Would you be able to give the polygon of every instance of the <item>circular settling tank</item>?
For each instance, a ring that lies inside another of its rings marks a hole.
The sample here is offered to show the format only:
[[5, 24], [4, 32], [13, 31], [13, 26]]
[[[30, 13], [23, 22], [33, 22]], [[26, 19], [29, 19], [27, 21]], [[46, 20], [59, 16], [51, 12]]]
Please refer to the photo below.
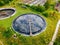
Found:
[[26, 35], [33, 35], [37, 34], [41, 32], [45, 29], [46, 25], [46, 23], [44, 19], [42, 17], [35, 14], [24, 14], [18, 17], [13, 21], [13, 25], [12, 25], [14, 30], [18, 32], [19, 33]]
[[11, 16], [15, 13], [15, 9], [11, 8], [3, 8], [1, 9], [0, 10], [0, 20], [3, 19], [7, 18]]

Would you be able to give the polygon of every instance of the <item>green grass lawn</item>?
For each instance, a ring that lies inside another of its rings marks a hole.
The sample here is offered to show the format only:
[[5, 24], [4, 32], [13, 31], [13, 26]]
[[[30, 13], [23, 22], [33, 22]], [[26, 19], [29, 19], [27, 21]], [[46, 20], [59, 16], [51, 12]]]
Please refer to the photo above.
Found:
[[[22, 6], [18, 6], [16, 2], [14, 6], [12, 1], [11, 3], [1, 7], [0, 8], [8, 8], [12, 7], [16, 9], [16, 14], [13, 16], [9, 18], [2, 20], [0, 20], [0, 39], [4, 45], [48, 45], [51, 40], [52, 37], [55, 30], [56, 26], [57, 23], [60, 18], [60, 13], [56, 12], [55, 12], [55, 16], [46, 17], [43, 15], [42, 14], [42, 13], [34, 11], [29, 8], [25, 8], [27, 9], [20, 7]], [[32, 13], [37, 14], [41, 16], [46, 20], [46, 25], [47, 23], [45, 31], [36, 36], [31, 36], [33, 37], [30, 36], [26, 37], [28, 36], [24, 36], [20, 34], [15, 32], [12, 28], [12, 23], [14, 19], [23, 14], [27, 14], [25, 13]], [[16, 40], [13, 36], [13, 34], [17, 34], [17, 38]], [[52, 11], [55, 11], [53, 10], [50, 9], [46, 11], [48, 12], [48, 13]]]

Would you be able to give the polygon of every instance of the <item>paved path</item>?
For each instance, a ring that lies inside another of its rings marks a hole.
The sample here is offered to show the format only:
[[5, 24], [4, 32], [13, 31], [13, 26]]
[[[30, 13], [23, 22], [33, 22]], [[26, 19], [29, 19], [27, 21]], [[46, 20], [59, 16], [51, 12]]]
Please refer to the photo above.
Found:
[[43, 5], [45, 5], [43, 4], [47, 1], [45, 0], [36, 0], [32, 2], [31, 1], [30, 5], [38, 4]]
[[3, 45], [4, 45], [1, 40], [0, 39], [0, 44]]
[[58, 31], [60, 24], [60, 20], [59, 20], [56, 27], [54, 34], [51, 41], [48, 45], [53, 45], [55, 40], [57, 36]]
[[36, 0], [29, 5], [33, 5], [39, 2], [39, 0]]
[[44, 5], [45, 4], [47, 0], [41, 0], [36, 4]]

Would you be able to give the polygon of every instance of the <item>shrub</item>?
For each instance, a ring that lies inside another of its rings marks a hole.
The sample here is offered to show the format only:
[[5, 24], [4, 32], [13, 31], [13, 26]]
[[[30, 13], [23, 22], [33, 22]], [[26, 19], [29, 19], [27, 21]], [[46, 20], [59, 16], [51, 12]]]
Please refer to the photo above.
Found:
[[3, 32], [3, 36], [7, 38], [11, 37], [13, 33], [12, 33], [10, 28], [8, 28]]
[[53, 10], [56, 4], [56, 2], [50, 2], [49, 0], [44, 4], [46, 5], [44, 5], [46, 9], [52, 8]]
[[1, 0], [0, 2], [0, 6], [2, 6], [9, 3], [10, 2], [14, 0]]
[[48, 1], [47, 1], [44, 6], [45, 6], [46, 9], [48, 9], [50, 5]]
[[45, 12], [42, 14], [46, 17], [48, 17], [50, 15], [46, 12]]
[[43, 6], [39, 6], [41, 5], [36, 6], [32, 5], [34, 6], [30, 6], [31, 9], [39, 12], [44, 12], [45, 11], [45, 7]]
[[4, 5], [0, 0], [0, 6]]

